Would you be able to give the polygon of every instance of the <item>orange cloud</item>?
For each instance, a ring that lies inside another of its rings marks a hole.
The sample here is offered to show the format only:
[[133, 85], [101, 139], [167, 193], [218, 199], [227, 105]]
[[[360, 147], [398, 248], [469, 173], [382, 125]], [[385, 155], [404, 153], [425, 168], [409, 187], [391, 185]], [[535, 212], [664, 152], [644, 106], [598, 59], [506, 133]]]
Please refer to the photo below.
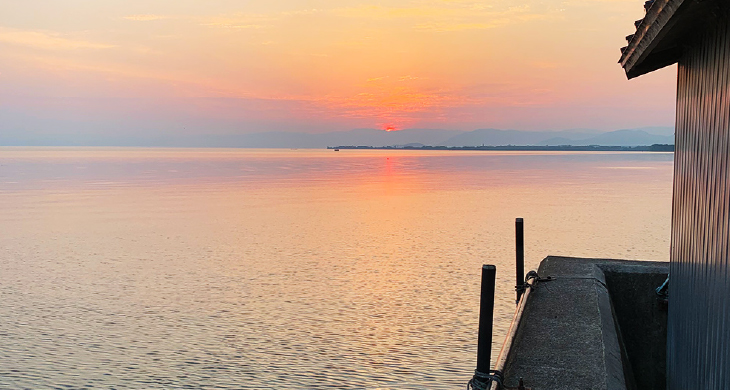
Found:
[[123, 19], [137, 21], [150, 21], [167, 19], [171, 19], [174, 17], [170, 16], [163, 15], [145, 14], [140, 14], [136, 15], [132, 15], [124, 16]]
[[269, 27], [271, 27], [272, 22], [276, 21], [280, 16], [272, 16], [252, 14], [247, 14], [238, 13], [234, 14], [214, 17], [202, 18], [204, 19], [200, 24], [201, 26], [230, 29], [259, 29]]
[[39, 49], [50, 50], [65, 50], [88, 49], [104, 49], [116, 47], [114, 45], [106, 44], [74, 39], [66, 38], [57, 33], [41, 31], [34, 31], [4, 28], [0, 27], [0, 42], [21, 46], [25, 46]]

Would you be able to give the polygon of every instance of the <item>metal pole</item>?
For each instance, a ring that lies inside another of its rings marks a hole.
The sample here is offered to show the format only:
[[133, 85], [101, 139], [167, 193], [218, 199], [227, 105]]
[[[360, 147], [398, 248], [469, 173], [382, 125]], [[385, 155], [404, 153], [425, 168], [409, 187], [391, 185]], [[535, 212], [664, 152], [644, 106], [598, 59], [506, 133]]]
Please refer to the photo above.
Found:
[[496, 268], [494, 265], [483, 265], [482, 271], [479, 323], [478, 344], [477, 359], [477, 366], [476, 371], [485, 374], [489, 374], [491, 368], [490, 366], [492, 342], [493, 313], [494, 309], [495, 286]]
[[[524, 270], [524, 225], [523, 218], [516, 218], [515, 226], [516, 230], [516, 286], [520, 286], [524, 284], [525, 273]], [[516, 296], [516, 302], [518, 303], [522, 295], [523, 291], [517, 287]]]

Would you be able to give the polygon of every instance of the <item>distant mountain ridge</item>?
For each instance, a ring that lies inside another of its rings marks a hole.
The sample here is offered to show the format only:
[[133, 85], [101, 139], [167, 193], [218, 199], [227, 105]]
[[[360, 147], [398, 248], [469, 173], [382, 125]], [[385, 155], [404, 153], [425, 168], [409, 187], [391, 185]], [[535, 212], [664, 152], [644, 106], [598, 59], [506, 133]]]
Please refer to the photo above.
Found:
[[674, 144], [674, 137], [672, 136], [651, 134], [642, 130], [618, 130], [611, 132], [604, 133], [592, 137], [581, 139], [567, 139], [563, 137], [552, 138], [539, 143], [539, 145], [565, 145], [570, 144], [575, 146], [596, 145], [627, 146], [647, 145], [658, 144]]
[[348, 131], [315, 134], [286, 132], [245, 134], [234, 136], [236, 140], [231, 140], [233, 144], [237, 144], [243, 147], [264, 148], [325, 148], [329, 146], [345, 145], [362, 146], [381, 146], [414, 144], [435, 145], [460, 133], [461, 131], [429, 129], [408, 129], [397, 131], [387, 131], [372, 129], [356, 129]]
[[480, 146], [529, 145], [552, 146], [566, 145], [581, 146], [593, 145], [610, 146], [634, 146], [658, 144], [674, 144], [674, 136], [651, 134], [641, 129], [625, 129], [602, 133], [593, 133], [586, 131], [579, 131], [569, 130], [553, 132], [539, 131], [523, 131], [488, 129], [481, 129], [455, 136], [445, 142], [444, 146]]
[[36, 138], [27, 140], [0, 137], [0, 145], [15, 146], [142, 146], [165, 147], [232, 147], [255, 148], [325, 148], [329, 146], [368, 146], [377, 147], [405, 145], [448, 146], [454, 147], [471, 146], [501, 146], [512, 145], [535, 146], [556, 146], [563, 145], [584, 146], [589, 145], [612, 146], [642, 146], [656, 144], [674, 144], [673, 127], [647, 127], [603, 132], [581, 129], [557, 131], [527, 131], [492, 129], [480, 129], [469, 131], [434, 129], [407, 129], [391, 132], [374, 129], [362, 129], [314, 134], [294, 132], [267, 132], [255, 133], [185, 136], [170, 136], [121, 141], [113, 138], [89, 137], [59, 141], [44, 142]]
[[469, 146], [493, 146], [516, 145], [555, 146], [562, 145], [585, 146], [590, 145], [613, 146], [638, 146], [658, 144], [674, 144], [673, 128], [654, 128], [627, 129], [605, 132], [586, 130], [540, 131], [528, 131], [489, 129], [479, 129], [472, 131], [462, 131], [431, 129], [409, 129], [388, 132], [374, 129], [358, 129], [347, 131], [316, 134], [296, 133], [258, 133], [235, 136], [225, 145], [234, 146], [260, 148], [324, 148], [330, 146], [369, 146], [378, 147], [404, 145], [450, 146], [454, 147]]

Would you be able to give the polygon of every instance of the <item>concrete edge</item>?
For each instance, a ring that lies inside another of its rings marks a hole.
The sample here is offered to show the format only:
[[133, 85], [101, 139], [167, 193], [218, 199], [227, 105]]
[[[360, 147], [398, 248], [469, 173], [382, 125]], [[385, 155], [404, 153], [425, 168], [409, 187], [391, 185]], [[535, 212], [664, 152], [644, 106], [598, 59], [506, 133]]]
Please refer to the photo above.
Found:
[[[668, 273], [669, 262], [630, 260], [622, 260], [598, 258], [584, 258], [557, 256], [549, 256], [542, 260], [538, 268], [539, 275], [544, 278], [550, 276], [555, 277], [554, 281], [545, 283], [559, 283], [559, 279], [585, 279], [593, 281], [588, 288], [595, 291], [595, 299], [598, 310], [600, 334], [602, 344], [604, 372], [602, 380], [596, 378], [606, 389], [627, 390], [627, 385], [625, 369], [627, 363], [613, 304], [606, 282], [605, 272], [614, 272], [642, 274]], [[518, 349], [514, 347], [523, 337], [523, 324], [519, 323], [517, 331], [518, 335], [513, 339], [510, 354]], [[506, 364], [511, 365], [514, 356], [508, 356]], [[528, 301], [525, 311], [535, 309]], [[540, 289], [541, 282], [536, 288]], [[580, 353], [579, 350], [572, 353]]]

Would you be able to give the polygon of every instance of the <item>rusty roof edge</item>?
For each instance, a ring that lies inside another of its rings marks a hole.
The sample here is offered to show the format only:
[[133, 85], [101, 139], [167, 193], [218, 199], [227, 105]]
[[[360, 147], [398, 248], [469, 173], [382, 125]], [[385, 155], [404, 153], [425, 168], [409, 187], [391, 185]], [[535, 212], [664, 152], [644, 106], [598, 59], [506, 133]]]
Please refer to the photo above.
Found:
[[656, 0], [649, 9], [633, 37], [624, 51], [619, 62], [624, 69], [628, 76], [634, 66], [638, 64], [648, 55], [650, 51], [656, 44], [655, 40], [679, 7], [683, 4], [685, 0]]

